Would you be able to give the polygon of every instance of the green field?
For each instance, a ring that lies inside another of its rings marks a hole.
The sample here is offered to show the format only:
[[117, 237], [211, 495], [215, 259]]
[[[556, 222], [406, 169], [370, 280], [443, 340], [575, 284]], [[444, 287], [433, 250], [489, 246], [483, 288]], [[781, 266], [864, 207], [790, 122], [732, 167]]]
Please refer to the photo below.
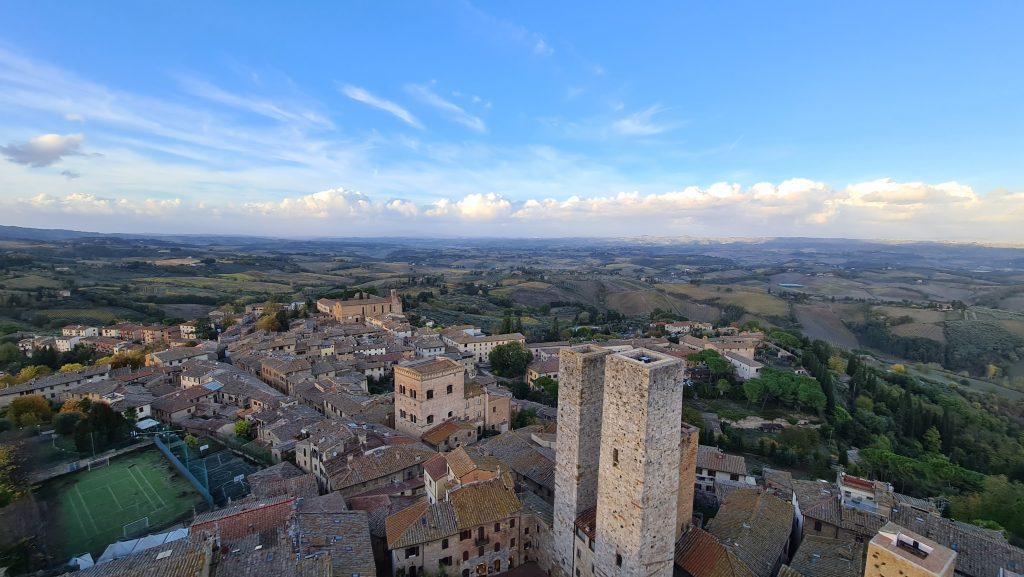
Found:
[[86, 552], [98, 555], [107, 545], [124, 538], [123, 525], [148, 516], [150, 533], [192, 514], [194, 506], [203, 500], [187, 481], [175, 472], [159, 452], [152, 449], [111, 460], [110, 465], [64, 476], [44, 484], [40, 492], [49, 505], [52, 525], [49, 532], [50, 552], [56, 559], [64, 559]]

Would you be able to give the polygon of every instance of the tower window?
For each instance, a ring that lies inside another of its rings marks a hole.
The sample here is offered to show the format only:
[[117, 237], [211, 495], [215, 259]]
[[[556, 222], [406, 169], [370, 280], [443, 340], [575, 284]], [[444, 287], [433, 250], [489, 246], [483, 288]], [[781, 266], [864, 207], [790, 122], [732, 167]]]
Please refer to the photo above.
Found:
[[619, 464], [619, 450], [616, 448], [614, 448], [612, 454], [613, 461], [613, 465], [617, 467]]
[[622, 558], [621, 554], [616, 554], [615, 559], [615, 563], [617, 567], [621, 567], [622, 565]]

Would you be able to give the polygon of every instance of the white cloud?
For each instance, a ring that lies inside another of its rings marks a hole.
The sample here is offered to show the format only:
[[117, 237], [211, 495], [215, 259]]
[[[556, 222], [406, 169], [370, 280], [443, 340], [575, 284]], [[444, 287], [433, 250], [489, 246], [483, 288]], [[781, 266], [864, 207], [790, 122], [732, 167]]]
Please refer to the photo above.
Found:
[[658, 134], [673, 128], [670, 124], [656, 122], [655, 117], [667, 109], [659, 105], [654, 105], [644, 110], [629, 115], [614, 122], [612, 126], [616, 133], [627, 136], [648, 136]]
[[313, 110], [275, 102], [269, 99], [255, 96], [234, 94], [211, 83], [197, 78], [182, 76], [178, 80], [185, 90], [191, 94], [209, 101], [249, 112], [279, 121], [313, 125], [324, 128], [333, 128], [333, 123], [323, 115]]
[[243, 207], [249, 211], [261, 214], [285, 218], [306, 217], [321, 219], [340, 216], [353, 216], [369, 214], [377, 210], [374, 204], [368, 196], [358, 191], [352, 191], [341, 188], [336, 188], [298, 197], [287, 197], [279, 201], [246, 203]]
[[362, 88], [350, 85], [346, 85], [341, 88], [342, 93], [349, 98], [356, 101], [389, 113], [398, 118], [409, 125], [419, 129], [424, 129], [424, 127], [408, 110], [393, 102], [376, 96]]
[[408, 88], [409, 92], [415, 96], [423, 103], [439, 110], [448, 118], [453, 121], [463, 125], [477, 132], [484, 133], [487, 129], [484, 121], [480, 118], [469, 113], [459, 106], [445, 99], [426, 86], [420, 85], [410, 85]]
[[80, 154], [80, 148], [84, 138], [81, 134], [62, 135], [56, 134], [45, 134], [33, 138], [25, 142], [13, 142], [5, 146], [0, 146], [0, 153], [10, 161], [19, 164], [35, 167], [45, 167], [60, 161], [63, 157]]
[[442, 217], [453, 216], [470, 220], [492, 220], [505, 215], [510, 211], [512, 203], [500, 195], [493, 193], [483, 194], [475, 193], [466, 196], [460, 200], [454, 201], [444, 198], [435, 202], [425, 213], [428, 217]]
[[137, 201], [125, 198], [102, 197], [86, 193], [73, 193], [62, 196], [41, 193], [20, 201], [21, 206], [48, 212], [55, 212], [83, 216], [108, 215], [125, 215], [159, 217], [165, 217], [183, 207], [182, 199], [158, 199], [148, 198]]

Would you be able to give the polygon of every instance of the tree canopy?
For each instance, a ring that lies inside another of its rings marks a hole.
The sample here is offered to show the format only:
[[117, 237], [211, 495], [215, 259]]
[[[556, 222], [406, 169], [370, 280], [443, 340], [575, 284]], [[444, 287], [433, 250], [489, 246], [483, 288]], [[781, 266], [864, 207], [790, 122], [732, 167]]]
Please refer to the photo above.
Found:
[[488, 358], [494, 373], [500, 376], [511, 378], [518, 378], [524, 376], [527, 367], [533, 359], [533, 355], [520, 342], [512, 342], [497, 346], [489, 353]]

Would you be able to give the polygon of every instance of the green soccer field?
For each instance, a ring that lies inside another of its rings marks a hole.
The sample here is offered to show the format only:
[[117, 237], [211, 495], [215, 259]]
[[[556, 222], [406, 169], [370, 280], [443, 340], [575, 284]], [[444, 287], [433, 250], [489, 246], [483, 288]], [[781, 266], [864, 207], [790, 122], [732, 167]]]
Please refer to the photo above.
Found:
[[50, 506], [53, 525], [49, 532], [50, 552], [57, 560], [88, 552], [97, 555], [109, 544], [125, 538], [123, 529], [126, 524], [148, 517], [149, 529], [131, 537], [155, 531], [191, 514], [194, 506], [202, 502], [202, 498], [183, 477], [177, 474], [158, 451], [152, 449], [111, 460], [109, 465], [71, 474], [48, 483], [41, 488], [41, 493]]

